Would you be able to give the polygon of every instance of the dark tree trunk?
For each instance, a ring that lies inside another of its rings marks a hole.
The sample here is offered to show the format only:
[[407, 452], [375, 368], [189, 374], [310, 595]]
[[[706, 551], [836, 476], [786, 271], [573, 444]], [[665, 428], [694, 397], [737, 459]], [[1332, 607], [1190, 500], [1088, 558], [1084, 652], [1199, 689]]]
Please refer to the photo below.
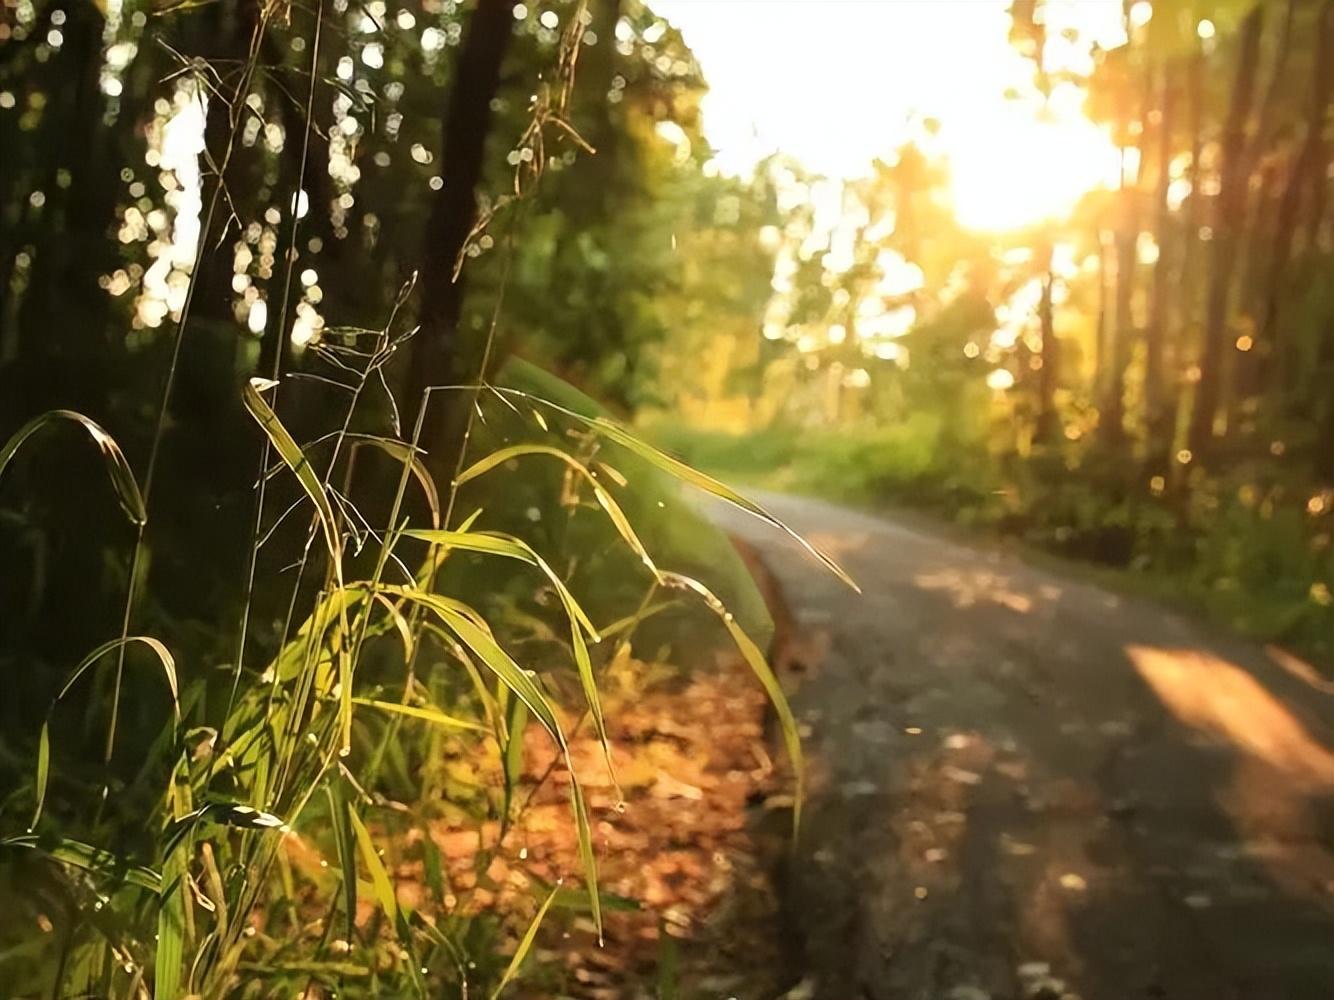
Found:
[[[479, 352], [464, 350], [458, 334], [464, 294], [463, 275], [455, 276], [456, 266], [478, 216], [477, 190], [483, 175], [486, 141], [492, 125], [492, 103], [499, 88], [501, 66], [513, 29], [512, 5], [505, 0], [480, 0], [469, 22], [445, 108], [442, 128], [441, 173], [444, 184], [437, 196], [426, 227], [419, 281], [421, 285], [420, 331], [413, 340], [403, 410], [413, 415], [423, 403], [427, 386], [465, 382], [480, 374], [468, 368]], [[424, 422], [421, 443], [433, 456], [433, 472], [449, 471], [449, 462], [439, 454], [447, 450], [455, 429], [447, 414], [453, 407], [442, 401], [435, 417]]]
[[1168, 334], [1169, 304], [1173, 294], [1180, 291], [1172, 288], [1173, 256], [1172, 220], [1168, 201], [1176, 80], [1171, 65], [1165, 63], [1161, 71], [1157, 172], [1155, 193], [1157, 258], [1155, 265], [1149, 313], [1145, 336], [1144, 400], [1149, 464], [1156, 469], [1162, 467], [1170, 442], [1170, 410], [1164, 384], [1164, 354]]
[[1313, 183], [1322, 184], [1323, 166], [1321, 152], [1323, 127], [1334, 81], [1334, 3], [1327, 1], [1322, 5], [1319, 16], [1314, 78], [1304, 141], [1292, 166], [1277, 209], [1267, 275], [1264, 284], [1257, 348], [1257, 360], [1281, 381], [1285, 365], [1284, 361], [1285, 345], [1278, 322], [1280, 301], [1286, 284], [1285, 277], [1292, 251], [1303, 189]]
[[1243, 20], [1239, 34], [1239, 56], [1236, 76], [1222, 142], [1219, 192], [1213, 229], [1212, 259], [1200, 361], [1200, 376], [1190, 426], [1190, 447], [1196, 455], [1204, 456], [1210, 445], [1222, 388], [1228, 305], [1235, 265], [1239, 229], [1244, 222], [1248, 179], [1247, 127], [1254, 93], [1263, 23], [1263, 7], [1256, 7]]
[[1127, 177], [1127, 159], [1123, 148], [1121, 185], [1116, 204], [1116, 227], [1114, 235], [1115, 265], [1112, 321], [1106, 325], [1107, 352], [1104, 358], [1107, 368], [1100, 408], [1099, 429], [1102, 440], [1111, 448], [1119, 447], [1124, 439], [1124, 394], [1126, 370], [1135, 331], [1131, 311], [1134, 285], [1138, 231], [1135, 201], [1137, 194], [1134, 183]]
[[[1183, 411], [1188, 411], [1193, 398], [1195, 380], [1188, 371], [1199, 362], [1200, 288], [1203, 277], [1201, 245], [1199, 236], [1203, 203], [1200, 191], [1202, 180], [1201, 162], [1205, 119], [1205, 56], [1202, 46], [1197, 44], [1191, 56], [1187, 70], [1188, 131], [1190, 136], [1189, 194], [1184, 203], [1180, 242], [1178, 248], [1180, 293], [1177, 298], [1176, 323], [1178, 335], [1174, 342], [1177, 356], [1172, 370], [1176, 385], [1167, 402], [1171, 412], [1165, 419], [1169, 431], [1168, 452], [1175, 451]], [[1174, 486], [1183, 467], [1170, 462], [1168, 480]]]

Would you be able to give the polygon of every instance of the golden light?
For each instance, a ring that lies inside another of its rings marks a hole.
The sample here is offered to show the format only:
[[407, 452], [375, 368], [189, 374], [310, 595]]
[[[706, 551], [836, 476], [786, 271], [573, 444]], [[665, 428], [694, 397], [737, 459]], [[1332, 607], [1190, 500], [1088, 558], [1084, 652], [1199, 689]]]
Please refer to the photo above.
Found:
[[[983, 231], [1010, 230], [1066, 215], [1088, 190], [1118, 183], [1118, 153], [1107, 132], [1084, 116], [1082, 88], [1072, 82], [1061, 83], [1047, 96], [1036, 91], [1034, 64], [1009, 44], [1009, 0], [978, 0], [961, 17], [958, 4], [927, 0], [866, 3], [849, 0], [800, 0], [762, 5], [743, 0], [658, 0], [653, 8], [679, 28], [700, 61], [711, 90], [702, 103], [704, 123], [720, 171], [745, 174], [770, 152], [791, 155], [809, 169], [840, 181], [866, 175], [874, 158], [889, 159], [904, 142], [915, 141], [947, 164], [953, 208], [963, 225]], [[1044, 3], [1048, 41], [1045, 57], [1049, 71], [1083, 76], [1092, 70], [1092, 44], [1111, 49], [1125, 41], [1125, 13], [1121, 0]], [[1153, 8], [1142, 0], [1131, 7], [1132, 23], [1147, 23]]]
[[965, 226], [982, 231], [1007, 231], [1067, 216], [1083, 195], [1095, 187], [1117, 185], [1119, 168], [1118, 151], [1105, 131], [1083, 118], [1044, 122], [1016, 108], [1012, 113], [993, 117], [989, 122], [973, 122], [958, 130], [947, 154], [950, 164], [950, 186], [956, 218]]

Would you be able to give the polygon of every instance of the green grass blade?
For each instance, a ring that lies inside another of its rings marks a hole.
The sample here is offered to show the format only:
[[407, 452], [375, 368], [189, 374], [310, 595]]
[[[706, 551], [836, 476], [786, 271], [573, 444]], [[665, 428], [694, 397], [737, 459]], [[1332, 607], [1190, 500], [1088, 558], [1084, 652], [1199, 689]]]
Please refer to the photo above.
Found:
[[573, 621], [577, 622], [595, 642], [600, 638], [597, 630], [554, 569], [526, 542], [515, 536], [500, 532], [488, 531], [408, 530], [403, 532], [405, 536], [451, 548], [496, 555], [521, 561], [538, 568], [549, 580], [569, 612]]
[[529, 925], [501, 979], [491, 994], [491, 1000], [497, 1000], [505, 989], [515, 978], [532, 947], [539, 929], [556, 895], [557, 890], [553, 888], [539, 908]]
[[180, 722], [180, 710], [177, 673], [174, 658], [165, 645], [159, 640], [153, 637], [140, 635], [110, 640], [100, 645], [87, 655], [74, 669], [56, 697], [55, 702], [61, 700], [85, 672], [106, 654], [123, 646], [136, 643], [148, 646], [157, 656], [170, 691], [176, 722]]
[[181, 992], [181, 972], [184, 956], [185, 908], [188, 904], [185, 891], [185, 882], [188, 877], [187, 866], [190, 837], [182, 839], [167, 858], [164, 869], [157, 926], [157, 943], [155, 959], [154, 1000], [174, 1000]]
[[[539, 403], [580, 423], [635, 454], [670, 476], [733, 505], [787, 534], [831, 572], [859, 594], [861, 589], [850, 576], [837, 562], [763, 507], [720, 481], [699, 471], [645, 442], [624, 428], [604, 417], [589, 417], [554, 402], [517, 389], [496, 387], [497, 392]], [[543, 446], [517, 446], [524, 453], [539, 451], [556, 454], [571, 460], [557, 449]], [[472, 467], [484, 466], [476, 475], [499, 463], [489, 461], [494, 456], [488, 456]], [[515, 457], [512, 453], [499, 461]], [[512, 447], [501, 452], [514, 452]]]
[[503, 769], [504, 793], [502, 815], [504, 821], [508, 822], [511, 817], [511, 809], [515, 795], [522, 777], [524, 762], [523, 734], [528, 722], [528, 711], [526, 705], [518, 699], [513, 699], [510, 709], [505, 742], [503, 746]]
[[736, 622], [733, 616], [716, 596], [698, 581], [680, 574], [668, 573], [665, 581], [667, 585], [692, 592], [702, 598], [707, 606], [716, 613], [729, 633], [735, 645], [763, 688], [778, 716], [786, 751], [794, 769], [794, 809], [793, 813], [794, 833], [799, 827], [805, 791], [805, 777], [804, 760], [798, 727], [782, 687], [762, 651]]
[[397, 923], [398, 908], [394, 888], [369, 832], [355, 810], [349, 808], [347, 814], [365, 865], [370, 877], [377, 901], [391, 922]]
[[652, 559], [617, 502], [586, 466], [563, 450], [550, 446], [535, 444], [522, 444], [499, 449], [484, 457], [462, 472], [456, 481], [461, 484], [494, 469], [515, 458], [530, 455], [543, 455], [558, 459], [584, 478], [591, 488], [595, 498], [625, 542], [657, 577], [658, 571]]
[[429, 592], [395, 586], [382, 586], [381, 591], [413, 601], [430, 611], [512, 691], [525, 703], [557, 742], [562, 751], [566, 750], [566, 740], [551, 705], [536, 683], [499, 645], [489, 631], [478, 623], [478, 618], [464, 613], [457, 602]]
[[643, 621], [661, 612], [677, 606], [679, 602], [675, 600], [665, 600], [648, 606], [616, 620], [600, 629], [601, 636], [606, 639], [624, 632], [633, 628]]
[[350, 819], [350, 808], [342, 789], [335, 783], [325, 786], [331, 809], [333, 834], [342, 877], [348, 941], [352, 940], [356, 917], [357, 895], [356, 864], [353, 843], [355, 838]]
[[605, 417], [590, 418], [583, 418], [599, 433], [642, 458], [660, 470], [677, 479], [727, 502], [780, 530], [792, 538], [836, 576], [855, 591], [860, 593], [860, 588], [850, 576], [837, 562], [760, 505], [718, 480], [699, 471], [645, 442]]
[[33, 833], [0, 839], [0, 847], [13, 847], [35, 850], [55, 860], [72, 865], [97, 876], [118, 880], [144, 888], [156, 893], [161, 892], [162, 876], [147, 867], [130, 865], [111, 853], [71, 839], [39, 837]]
[[679, 951], [675, 937], [668, 933], [665, 921], [659, 920], [659, 958], [658, 979], [656, 1000], [679, 1000]]
[[198, 808], [173, 820], [165, 831], [163, 853], [168, 856], [190, 837], [198, 826], [205, 823], [248, 830], [270, 830], [285, 831], [289, 828], [280, 817], [241, 803], [231, 802], [213, 802]]
[[283, 683], [293, 680], [307, 663], [311, 649], [320, 647], [324, 642], [325, 633], [364, 597], [364, 593], [353, 589], [342, 589], [326, 595], [318, 603], [296, 633], [278, 653], [268, 669], [273, 673], [267, 679], [275, 679]]
[[363, 446], [376, 447], [402, 462], [407, 463], [421, 486], [429, 507], [433, 527], [441, 527], [441, 507], [436, 483], [419, 456], [423, 451], [413, 449], [411, 445], [397, 439], [357, 433], [348, 433], [346, 437], [353, 449]]
[[386, 610], [395, 628], [398, 632], [402, 643], [404, 655], [404, 664], [413, 662], [415, 643], [412, 626], [403, 615], [396, 604], [381, 594], [376, 594], [375, 598]]
[[584, 864], [585, 876], [595, 923], [600, 937], [602, 931], [601, 908], [597, 893], [597, 875], [586, 805], [570, 759], [568, 744], [550, 703], [535, 682], [499, 645], [489, 631], [459, 610], [459, 603], [428, 592], [393, 586], [383, 586], [381, 590], [416, 602], [435, 614], [450, 631], [484, 663], [534, 714], [556, 742], [569, 770], [580, 854]]
[[600, 946], [602, 943], [603, 923], [601, 898], [599, 892], [596, 859], [593, 849], [591, 830], [586, 803], [572, 767], [570, 767], [570, 786], [572, 805], [576, 821], [576, 829], [578, 845], [592, 915]]
[[[303, 452], [261, 394], [262, 390], [272, 387], [273, 383], [261, 378], [251, 378], [242, 391], [245, 407], [260, 425], [283, 460], [289, 467], [315, 506], [329, 553], [331, 567], [338, 591], [343, 591], [342, 544], [338, 520], [323, 484]], [[351, 746], [352, 703], [352, 666], [346, 644], [339, 643], [336, 652], [340, 698], [338, 707], [341, 736], [341, 753], [349, 753]], [[346, 615], [346, 605], [339, 605], [340, 623], [345, 634], [350, 632]]]
[[40, 819], [43, 810], [47, 787], [49, 772], [50, 747], [49, 742], [49, 720], [43, 722], [39, 738], [35, 780], [35, 806], [33, 815], [29, 825], [29, 830], [35, 829]]
[[133, 524], [141, 526], [147, 522], [147, 512], [143, 497], [133, 473], [119, 445], [98, 423], [78, 412], [64, 409], [57, 409], [43, 413], [29, 421], [0, 447], [0, 477], [16, 452], [32, 435], [45, 426], [61, 421], [71, 421], [83, 427], [103, 454], [107, 470], [120, 505]]
[[432, 707], [418, 706], [359, 697], [353, 697], [353, 703], [358, 705], [422, 720], [446, 728], [461, 729], [489, 734], [491, 730], [487, 727], [478, 723], [448, 715]]
[[242, 391], [245, 407], [261, 427], [284, 462], [289, 467], [316, 508], [331, 558], [336, 564], [341, 562], [341, 543], [336, 515], [321, 481], [302, 450], [281, 422], [272, 408], [261, 394], [261, 390], [271, 388], [271, 383], [263, 379], [251, 378]]
[[595, 676], [584, 633], [595, 641], [600, 639], [598, 632], [560, 577], [544, 559], [523, 540], [503, 533], [486, 531], [428, 531], [414, 530], [405, 532], [408, 536], [443, 546], [497, 555], [525, 562], [538, 568], [549, 580], [556, 592], [570, 622], [572, 651], [581, 685], [609, 770], [612, 770], [610, 747]]

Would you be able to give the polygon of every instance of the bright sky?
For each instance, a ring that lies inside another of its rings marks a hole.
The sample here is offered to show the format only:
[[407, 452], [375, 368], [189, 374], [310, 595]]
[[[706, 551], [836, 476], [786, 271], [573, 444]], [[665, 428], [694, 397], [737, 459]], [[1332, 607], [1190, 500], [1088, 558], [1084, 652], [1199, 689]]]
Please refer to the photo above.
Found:
[[[862, 174], [874, 156], [885, 156], [915, 131], [912, 123], [928, 115], [941, 123], [934, 147], [950, 159], [955, 209], [962, 222], [980, 229], [1006, 229], [1065, 213], [1087, 189], [1116, 182], [1119, 168], [1116, 151], [1106, 134], [1083, 117], [1081, 91], [1071, 85], [1055, 93], [1045, 115], [1032, 85], [1033, 67], [1008, 45], [1008, 0], [650, 0], [650, 7], [679, 27], [701, 63], [711, 88], [704, 106], [706, 132], [725, 171], [741, 172], [775, 149], [792, 155], [812, 169], [841, 179]], [[1087, 72], [1089, 41], [1112, 45], [1124, 39], [1121, 0], [1048, 0], [1048, 62]], [[1062, 42], [1058, 30], [1066, 25], [1080, 30], [1080, 45]], [[1025, 100], [1006, 100], [1010, 87], [1028, 96]]]

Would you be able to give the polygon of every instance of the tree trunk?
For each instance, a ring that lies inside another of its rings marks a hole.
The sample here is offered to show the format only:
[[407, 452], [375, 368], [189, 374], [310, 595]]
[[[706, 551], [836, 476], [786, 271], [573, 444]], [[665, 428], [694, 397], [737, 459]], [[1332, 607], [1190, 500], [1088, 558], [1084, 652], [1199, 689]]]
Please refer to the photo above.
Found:
[[[462, 349], [458, 334], [464, 294], [463, 275], [455, 276], [456, 265], [477, 217], [477, 190], [483, 174], [485, 148], [492, 121], [492, 104], [499, 87], [501, 66], [513, 29], [512, 5], [504, 0], [480, 0], [469, 22], [445, 108], [442, 131], [441, 174], [444, 183], [436, 198], [426, 227], [419, 280], [423, 291], [418, 333], [413, 341], [403, 411], [412, 415], [426, 402], [425, 391], [428, 386], [469, 381], [480, 375], [467, 366], [477, 352]], [[450, 451], [455, 422], [447, 416], [459, 408], [442, 402], [435, 418], [424, 421], [421, 443], [433, 456], [431, 466], [434, 472], [452, 472], [452, 463], [440, 452]]]
[[1250, 116], [1263, 24], [1263, 8], [1257, 6], [1243, 20], [1239, 34], [1239, 60], [1221, 148], [1220, 187], [1215, 214], [1211, 269], [1200, 363], [1200, 375], [1190, 426], [1189, 442], [1193, 453], [1202, 457], [1210, 446], [1222, 386], [1228, 307], [1235, 262], [1240, 224], [1244, 223], [1248, 180], [1247, 126]]
[[1277, 209], [1267, 275], [1265, 280], [1256, 353], [1259, 364], [1280, 381], [1277, 389], [1281, 391], [1284, 362], [1285, 344], [1278, 324], [1280, 301], [1286, 284], [1285, 277], [1291, 255], [1303, 190], [1309, 183], [1322, 183], [1321, 140], [1334, 77], [1334, 2], [1325, 1], [1319, 13], [1314, 78], [1304, 141], [1292, 166]]
[[1164, 358], [1170, 300], [1179, 290], [1172, 288], [1173, 256], [1172, 222], [1168, 199], [1172, 153], [1172, 130], [1176, 79], [1169, 62], [1163, 64], [1161, 78], [1158, 160], [1155, 192], [1157, 260], [1155, 264], [1151, 299], [1145, 338], [1144, 400], [1148, 459], [1151, 467], [1161, 467], [1170, 446], [1170, 408], [1167, 402], [1164, 383]]
[[1137, 196], [1134, 183], [1128, 178], [1126, 147], [1122, 148], [1121, 161], [1121, 185], [1116, 204], [1117, 217], [1114, 241], [1116, 263], [1112, 321], [1106, 328], [1108, 340], [1106, 360], [1107, 369], [1100, 409], [1099, 430], [1105, 444], [1115, 449], [1124, 441], [1124, 399], [1125, 377], [1134, 330], [1131, 306], [1133, 296], [1138, 232], [1134, 200]]

